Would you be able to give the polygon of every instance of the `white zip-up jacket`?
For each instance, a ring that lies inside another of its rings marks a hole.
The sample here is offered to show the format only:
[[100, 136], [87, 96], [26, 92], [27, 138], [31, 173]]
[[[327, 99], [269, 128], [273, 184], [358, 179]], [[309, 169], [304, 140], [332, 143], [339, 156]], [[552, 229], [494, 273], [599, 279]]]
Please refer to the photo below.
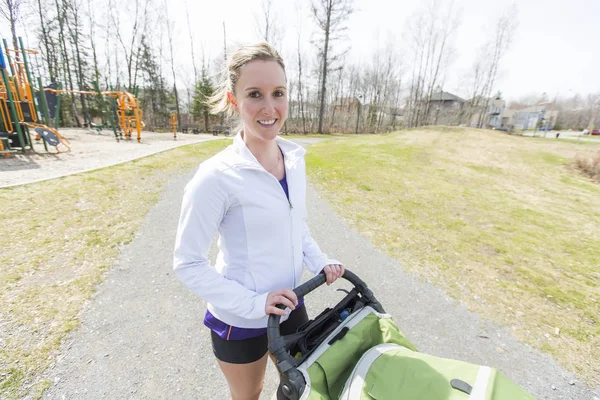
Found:
[[[270, 291], [285, 288], [293, 288], [300, 285], [304, 264], [316, 275], [328, 264], [341, 264], [336, 260], [330, 259], [324, 254], [311, 236], [306, 221], [306, 184], [304, 148], [279, 136], [276, 141], [283, 153], [289, 196], [289, 202], [280, 183], [259, 164], [238, 133], [232, 145], [203, 163], [185, 189], [174, 251], [174, 270], [179, 279], [195, 293], [208, 302], [208, 308], [215, 317], [230, 325], [243, 328], [264, 328], [268, 324], [265, 309], [267, 295]], [[218, 253], [215, 268], [211, 267], [208, 257], [208, 251], [215, 232], [218, 232]]]

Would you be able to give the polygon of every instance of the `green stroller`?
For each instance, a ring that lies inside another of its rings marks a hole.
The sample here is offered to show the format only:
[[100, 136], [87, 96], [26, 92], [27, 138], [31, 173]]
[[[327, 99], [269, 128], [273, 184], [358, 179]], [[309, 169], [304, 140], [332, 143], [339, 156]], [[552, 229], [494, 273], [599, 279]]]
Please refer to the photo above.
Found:
[[[295, 334], [281, 336], [279, 328], [280, 316], [271, 315], [268, 322], [268, 334], [269, 350], [274, 357], [280, 376], [280, 381], [277, 398], [293, 400], [365, 399], [388, 400], [406, 399], [415, 400], [522, 400], [534, 398], [495, 369], [420, 353], [400, 331], [363, 281], [347, 269], [343, 277], [354, 286], [336, 306], [325, 309], [322, 313], [299, 328]], [[294, 290], [299, 299], [325, 283], [325, 275], [319, 275]]]

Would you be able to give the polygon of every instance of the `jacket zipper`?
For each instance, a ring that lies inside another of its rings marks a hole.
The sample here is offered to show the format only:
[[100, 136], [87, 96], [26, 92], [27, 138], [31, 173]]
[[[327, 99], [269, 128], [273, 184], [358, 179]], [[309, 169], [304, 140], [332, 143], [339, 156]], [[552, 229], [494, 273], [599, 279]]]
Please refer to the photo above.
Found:
[[[292, 289], [296, 287], [296, 281], [295, 277], [296, 271], [295, 272], [294, 251], [293, 235], [294, 229], [293, 218], [292, 211], [294, 207], [290, 199], [286, 195], [284, 190], [280, 183], [275, 176], [268, 172], [264, 168], [250, 167], [263, 172], [267, 174], [276, 181], [284, 197], [287, 201], [289, 206], [290, 228], [291, 226], [290, 233], [291, 261], [293, 284]], [[290, 186], [288, 183], [288, 196], [290, 193]], [[287, 180], [287, 168], [285, 172]], [[284, 168], [285, 170], [285, 163]]]
[[[292, 289], [296, 288], [296, 284], [295, 275], [296, 275], [295, 266], [294, 253], [295, 255], [293, 234], [294, 232], [294, 227], [292, 211], [293, 211], [293, 206], [290, 199], [287, 197], [290, 208], [290, 224], [291, 228], [290, 233], [291, 258], [291, 262], [293, 283]], [[290, 186], [288, 183], [288, 195], [290, 195]], [[287, 178], [287, 170], [286, 172], [286, 180]], [[279, 184], [280, 188], [282, 186]], [[285, 191], [284, 194], [285, 196]], [[283, 188], [282, 189], [283, 192]]]
[[[291, 195], [289, 181], [288, 184], [288, 195], [286, 196], [285, 192], [279, 181], [277, 183], [281, 191], [288, 202], [289, 206], [290, 228], [290, 234], [291, 260], [292, 276], [293, 282], [292, 289], [296, 288], [296, 282], [295, 277], [296, 273], [295, 268], [294, 251], [295, 253], [294, 246], [294, 240], [293, 236], [294, 230], [293, 216], [292, 213], [293, 209], [293, 205], [290, 199]], [[284, 163], [285, 176], [287, 182], [287, 169], [285, 169], [285, 165]], [[273, 175], [269, 174], [270, 175], [277, 180]]]

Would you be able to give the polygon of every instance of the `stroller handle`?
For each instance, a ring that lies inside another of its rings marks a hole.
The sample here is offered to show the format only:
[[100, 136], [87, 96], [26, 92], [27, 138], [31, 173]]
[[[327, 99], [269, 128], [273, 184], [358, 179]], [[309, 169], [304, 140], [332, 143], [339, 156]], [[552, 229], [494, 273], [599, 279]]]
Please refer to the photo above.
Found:
[[[295, 360], [289, 353], [286, 348], [286, 343], [280, 332], [280, 322], [281, 316], [277, 315], [271, 314], [268, 320], [267, 330], [268, 340], [268, 349], [275, 359], [277, 368], [279, 372], [286, 381], [282, 388], [283, 392], [289, 399], [296, 400], [300, 398], [301, 393], [304, 389], [305, 383], [304, 377], [296, 368]], [[365, 283], [357, 275], [346, 269], [342, 277], [351, 283], [365, 299], [379, 311], [383, 311], [381, 306]], [[322, 285], [326, 282], [326, 277], [324, 273], [321, 273], [293, 290], [298, 299], [304, 297]], [[280, 309], [285, 309], [286, 305], [279, 304], [275, 306]]]
[[299, 299], [304, 297], [321, 286], [325, 283], [327, 278], [324, 273], [319, 273], [319, 274], [306, 282], [295, 288], [293, 290], [297, 297]]
[[[298, 299], [302, 298], [326, 283], [326, 275], [322, 272], [311, 279], [299, 286], [293, 289]], [[347, 280], [355, 286], [362, 295], [372, 296], [372, 292], [367, 287], [366, 283], [360, 279], [357, 275], [346, 269], [341, 277]], [[273, 338], [280, 337], [279, 327], [281, 316], [277, 315], [271, 314], [268, 321], [268, 330], [270, 334], [274, 334]], [[282, 304], [277, 304], [276, 307], [280, 309], [284, 309], [287, 307]], [[274, 328], [272, 332], [270, 328]]]

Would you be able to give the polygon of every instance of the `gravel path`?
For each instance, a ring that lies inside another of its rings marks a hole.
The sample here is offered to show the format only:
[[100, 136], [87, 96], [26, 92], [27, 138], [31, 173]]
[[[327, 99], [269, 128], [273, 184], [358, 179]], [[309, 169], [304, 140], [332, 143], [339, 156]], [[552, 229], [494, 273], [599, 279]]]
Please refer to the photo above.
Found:
[[[54, 382], [44, 398], [53, 399], [228, 399], [227, 386], [213, 358], [208, 331], [201, 323], [206, 308], [204, 302], [192, 294], [176, 279], [171, 269], [171, 257], [183, 187], [192, 176], [192, 172], [174, 179], [167, 186], [161, 199], [148, 215], [144, 225], [132, 243], [124, 249], [117, 264], [83, 311], [81, 328], [71, 334], [62, 347], [57, 363], [44, 376]], [[312, 186], [308, 188], [308, 211], [313, 235], [325, 251], [342, 261], [366, 281], [402, 330], [420, 350], [432, 354], [495, 366], [540, 399], [599, 400], [600, 392], [587, 387], [545, 355], [516, 341], [508, 331], [482, 320], [435, 287], [404, 272], [399, 261], [390, 258], [375, 249], [368, 240], [352, 229], [330, 209], [328, 204]], [[313, 315], [341, 297], [330, 288], [319, 290], [307, 298], [309, 313]], [[269, 363], [263, 399], [270, 398], [276, 387], [276, 372]]]

